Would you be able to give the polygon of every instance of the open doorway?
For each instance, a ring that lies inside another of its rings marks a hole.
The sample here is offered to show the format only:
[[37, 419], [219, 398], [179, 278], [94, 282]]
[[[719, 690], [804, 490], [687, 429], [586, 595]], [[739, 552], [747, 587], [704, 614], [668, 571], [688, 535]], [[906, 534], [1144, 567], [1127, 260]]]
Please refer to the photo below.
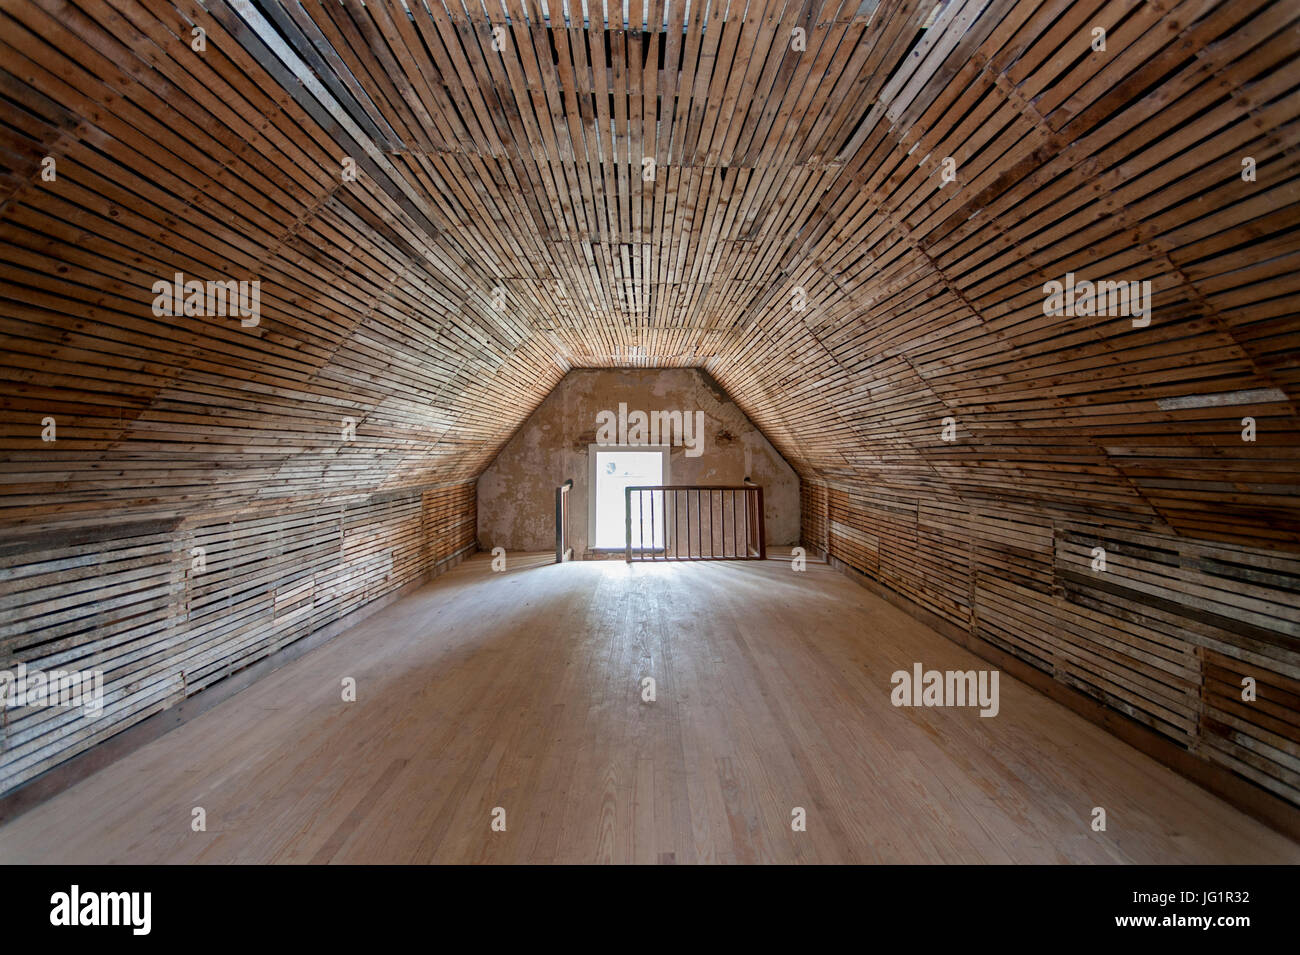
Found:
[[[591, 465], [589, 505], [589, 545], [593, 550], [624, 551], [628, 545], [626, 521], [625, 489], [634, 486], [659, 485], [668, 483], [668, 447], [590, 445], [589, 453]], [[642, 540], [643, 530], [634, 525], [632, 546], [634, 550], [664, 547], [664, 522], [661, 512], [650, 527], [653, 540]]]

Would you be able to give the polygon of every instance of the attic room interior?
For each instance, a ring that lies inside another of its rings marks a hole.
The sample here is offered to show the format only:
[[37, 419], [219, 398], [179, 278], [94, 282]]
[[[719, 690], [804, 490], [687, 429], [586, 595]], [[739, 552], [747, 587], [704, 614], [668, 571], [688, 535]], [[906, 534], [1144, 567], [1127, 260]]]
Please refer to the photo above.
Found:
[[0, 7], [0, 363], [4, 375], [0, 580], [0, 861], [9, 864], [778, 864], [1278, 866], [1300, 863], [1300, 152], [1300, 6], [1288, 0], [691, 0], [9, 0]]

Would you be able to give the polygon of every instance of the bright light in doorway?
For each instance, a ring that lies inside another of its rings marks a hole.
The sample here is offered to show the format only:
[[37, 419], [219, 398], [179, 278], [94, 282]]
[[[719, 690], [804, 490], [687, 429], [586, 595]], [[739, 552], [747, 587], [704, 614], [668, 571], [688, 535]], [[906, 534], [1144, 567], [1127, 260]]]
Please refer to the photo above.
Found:
[[[625, 488], [634, 486], [659, 485], [664, 483], [664, 452], [657, 450], [639, 450], [608, 449], [595, 451], [595, 523], [594, 546], [598, 549], [625, 549], [627, 545], [625, 516]], [[645, 546], [663, 547], [663, 525], [661, 501], [656, 501], [659, 508], [655, 516], [653, 542], [642, 541], [637, 519], [633, 521], [633, 547], [639, 549]], [[646, 495], [648, 508], [650, 495]]]

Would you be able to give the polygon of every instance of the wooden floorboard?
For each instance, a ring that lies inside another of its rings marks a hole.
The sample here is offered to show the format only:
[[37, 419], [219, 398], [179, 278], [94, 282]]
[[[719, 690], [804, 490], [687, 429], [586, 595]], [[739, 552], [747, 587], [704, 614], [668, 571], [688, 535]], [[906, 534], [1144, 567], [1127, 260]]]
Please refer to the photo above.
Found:
[[[481, 554], [191, 721], [0, 828], [0, 862], [354, 863], [499, 862], [853, 862], [1298, 863], [1300, 847], [1037, 692], [1003, 675], [999, 715], [982, 719], [973, 708], [894, 708], [889, 675], [916, 662], [935, 669], [986, 669], [987, 664], [821, 563], [796, 574], [787, 560], [665, 566], [599, 561], [552, 565], [543, 556], [513, 557], [502, 574]], [[641, 702], [642, 677], [656, 679], [657, 701]], [[791, 810], [807, 810], [807, 832], [791, 832]], [[357, 702], [340, 699], [344, 677], [357, 680]], [[506, 809], [506, 832], [489, 828], [494, 807]], [[1107, 831], [1090, 829], [1095, 806], [1107, 811]], [[193, 808], [206, 810], [207, 831], [191, 831]]]

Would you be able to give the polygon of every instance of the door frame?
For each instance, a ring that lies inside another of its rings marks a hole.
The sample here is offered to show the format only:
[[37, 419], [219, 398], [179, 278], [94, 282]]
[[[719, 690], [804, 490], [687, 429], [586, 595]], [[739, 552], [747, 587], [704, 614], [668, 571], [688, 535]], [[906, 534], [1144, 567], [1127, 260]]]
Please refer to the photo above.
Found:
[[[627, 444], [615, 445], [590, 444], [588, 450], [589, 463], [588, 470], [588, 522], [587, 545], [589, 551], [607, 553], [623, 553], [626, 549], [626, 541], [621, 547], [596, 547], [596, 509], [598, 478], [598, 453], [630, 452], [660, 452], [662, 459], [662, 476], [660, 484], [671, 484], [670, 470], [671, 464], [670, 445]], [[665, 538], [668, 532], [665, 522]]]

